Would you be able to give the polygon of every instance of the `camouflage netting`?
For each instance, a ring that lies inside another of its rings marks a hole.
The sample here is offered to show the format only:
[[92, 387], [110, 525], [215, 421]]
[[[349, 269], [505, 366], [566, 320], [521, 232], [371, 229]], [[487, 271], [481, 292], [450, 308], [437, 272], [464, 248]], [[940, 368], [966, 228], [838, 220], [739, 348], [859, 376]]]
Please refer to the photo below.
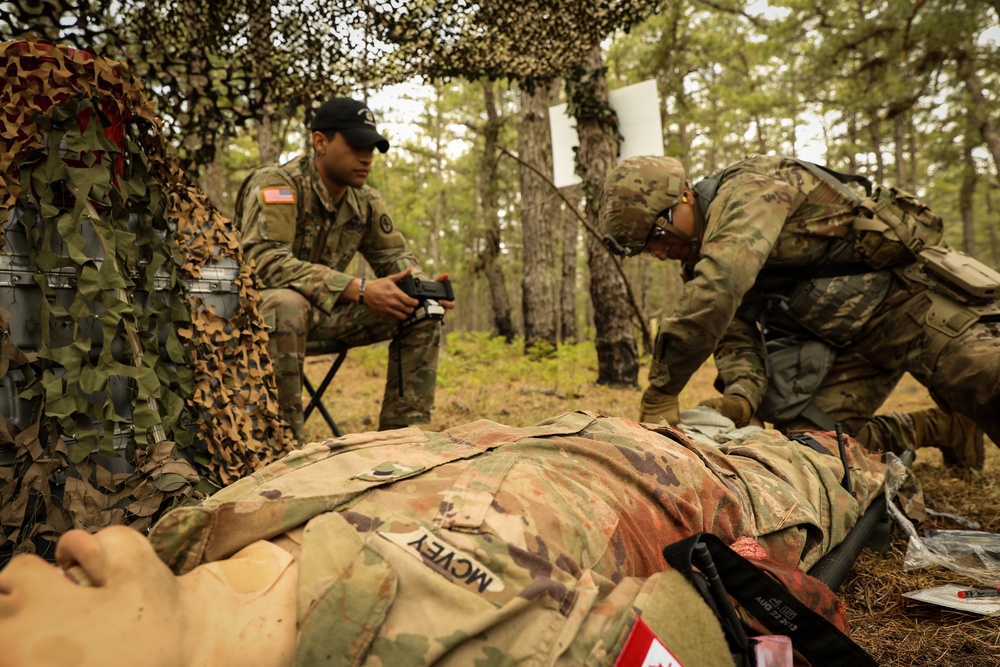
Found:
[[[29, 423], [17, 425], [5, 413], [0, 421], [0, 550], [49, 552], [53, 539], [70, 527], [95, 528], [115, 523], [146, 527], [162, 511], [197, 494], [198, 483], [227, 484], [284, 454], [292, 445], [278, 418], [266, 338], [248, 268], [243, 266], [239, 241], [231, 225], [187, 179], [169, 153], [161, 128], [143, 88], [122, 64], [68, 48], [22, 42], [0, 44], [0, 231], [0, 383], [31, 402]], [[212, 300], [230, 291], [232, 306]]]
[[522, 83], [554, 78], [583, 61], [585, 54], [617, 29], [626, 29], [657, 10], [659, 3], [646, 0], [494, 0], [486, 3], [463, 0], [386, 0], [293, 2], [289, 0], [150, 0], [20, 0], [0, 4], [11, 16], [10, 26], [0, 25], [0, 40], [34, 34], [39, 39], [87, 49], [129, 62], [159, 102], [172, 137], [181, 144], [180, 158], [185, 169], [212, 161], [217, 140], [249, 122], [272, 117], [292, 117], [332, 95], [375, 89], [418, 76], [429, 78], [505, 78]]
[[[254, 122], [299, 117], [332, 94], [356, 94], [413, 78], [491, 77], [526, 83], [553, 78], [576, 66], [601, 39], [650, 15], [659, 4], [641, 0], [400, 1], [180, 0], [0, 0], [0, 40], [24, 42], [3, 44], [0, 60], [5, 76], [0, 106], [0, 228], [20, 239], [26, 264], [9, 275], [26, 280], [10, 294], [23, 294], [31, 282], [39, 303], [0, 303], [32, 343], [19, 350], [8, 333], [0, 343], [0, 396], [14, 384], [37, 411], [26, 423], [0, 422], [0, 559], [8, 546], [43, 551], [67, 527], [128, 523], [143, 527], [161, 509], [192, 496], [197, 477], [224, 484], [283, 453], [290, 444], [277, 419], [257, 302], [231, 226], [182, 175], [214, 160], [217, 142]], [[226, 267], [229, 259], [237, 305], [232, 313], [215, 313], [191, 293], [205, 272]], [[125, 458], [134, 472], [113, 472], [105, 465]], [[171, 159], [164, 136], [178, 149]], [[35, 41], [62, 45], [46, 51]]]

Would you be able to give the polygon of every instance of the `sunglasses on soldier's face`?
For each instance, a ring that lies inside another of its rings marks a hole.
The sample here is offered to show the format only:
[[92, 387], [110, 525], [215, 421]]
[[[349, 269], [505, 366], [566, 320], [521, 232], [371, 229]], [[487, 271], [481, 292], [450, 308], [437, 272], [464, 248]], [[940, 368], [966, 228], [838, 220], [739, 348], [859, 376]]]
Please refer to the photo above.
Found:
[[651, 226], [646, 238], [641, 244], [634, 244], [627, 246], [623, 245], [615, 238], [610, 234], [606, 235], [603, 239], [604, 244], [612, 254], [621, 257], [632, 257], [642, 253], [650, 241], [659, 234], [664, 234], [663, 225], [659, 222], [661, 219], [665, 220], [667, 225], [673, 226], [672, 213], [672, 208], [667, 208], [659, 213], [656, 217], [657, 223]]

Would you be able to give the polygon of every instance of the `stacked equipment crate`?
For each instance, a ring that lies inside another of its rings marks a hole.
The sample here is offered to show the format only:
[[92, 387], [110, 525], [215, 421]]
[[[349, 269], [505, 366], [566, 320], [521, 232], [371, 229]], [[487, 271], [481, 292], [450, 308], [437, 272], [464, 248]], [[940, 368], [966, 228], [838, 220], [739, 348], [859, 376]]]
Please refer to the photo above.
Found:
[[145, 528], [165, 509], [246, 474], [286, 453], [292, 444], [277, 415], [263, 323], [257, 310], [258, 298], [232, 226], [178, 168], [142, 87], [122, 63], [65, 47], [22, 42], [0, 44], [0, 276], [0, 379], [0, 562], [12, 551], [34, 551], [50, 557], [55, 538], [70, 528], [96, 529], [113, 523]]

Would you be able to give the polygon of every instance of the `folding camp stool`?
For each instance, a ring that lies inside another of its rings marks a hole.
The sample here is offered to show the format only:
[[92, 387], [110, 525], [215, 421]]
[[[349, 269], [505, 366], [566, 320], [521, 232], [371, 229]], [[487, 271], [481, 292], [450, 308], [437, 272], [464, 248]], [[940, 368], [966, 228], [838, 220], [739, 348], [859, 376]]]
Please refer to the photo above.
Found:
[[318, 387], [314, 388], [303, 369], [303, 383], [310, 396], [310, 400], [304, 411], [304, 421], [307, 421], [312, 411], [317, 408], [336, 437], [344, 435], [330, 414], [322, 400], [325, 392], [344, 361], [349, 347], [337, 341], [308, 341], [306, 347], [306, 357], [324, 355], [335, 355], [325, 376]]

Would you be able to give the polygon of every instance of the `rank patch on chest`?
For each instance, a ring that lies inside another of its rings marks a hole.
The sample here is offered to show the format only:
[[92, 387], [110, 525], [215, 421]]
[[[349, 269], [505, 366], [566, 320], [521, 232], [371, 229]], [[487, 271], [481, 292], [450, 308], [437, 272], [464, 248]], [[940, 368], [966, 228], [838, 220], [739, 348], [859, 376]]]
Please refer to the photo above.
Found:
[[482, 593], [496, 593], [504, 590], [504, 584], [500, 579], [471, 555], [448, 544], [423, 527], [414, 531], [405, 533], [378, 532], [381, 536], [401, 547], [408, 553], [415, 557], [454, 583], [475, 592]]
[[262, 189], [263, 200], [265, 204], [295, 204], [295, 199], [294, 194], [291, 188], [287, 187], [271, 187]]

